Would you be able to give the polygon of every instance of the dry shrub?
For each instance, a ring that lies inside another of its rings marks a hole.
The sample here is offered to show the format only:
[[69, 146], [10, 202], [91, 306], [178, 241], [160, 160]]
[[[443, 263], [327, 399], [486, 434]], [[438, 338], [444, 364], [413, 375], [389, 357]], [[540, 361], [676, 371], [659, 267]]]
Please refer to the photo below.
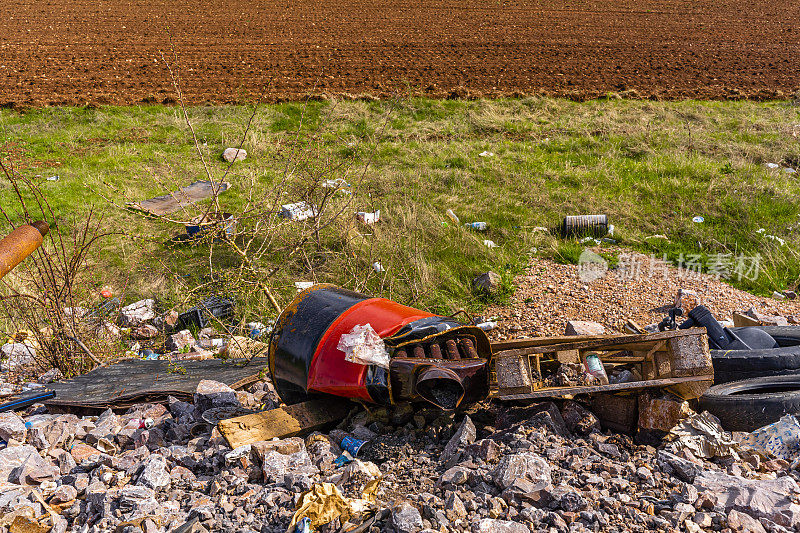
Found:
[[91, 211], [81, 220], [64, 220], [57, 217], [37, 183], [14, 172], [13, 168], [0, 163], [3, 173], [19, 203], [16, 210], [0, 207], [0, 214], [6, 223], [5, 235], [15, 227], [38, 220], [47, 221], [51, 227], [41, 247], [0, 281], [0, 323], [10, 338], [21, 340], [25, 337], [36, 349], [34, 370], [42, 371], [55, 367], [66, 375], [78, 374], [89, 370], [118, 351], [119, 343], [115, 335], [107, 334], [109, 324], [95, 303], [97, 276], [91, 266], [91, 256], [101, 239], [110, 234], [102, 229], [102, 222]]

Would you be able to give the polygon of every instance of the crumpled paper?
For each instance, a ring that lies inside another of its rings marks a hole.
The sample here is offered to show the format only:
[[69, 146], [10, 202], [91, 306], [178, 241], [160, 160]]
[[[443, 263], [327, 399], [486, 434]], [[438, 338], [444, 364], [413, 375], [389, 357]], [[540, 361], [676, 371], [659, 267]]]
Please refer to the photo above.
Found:
[[687, 448], [695, 457], [709, 459], [716, 457], [732, 457], [736, 460], [740, 459], [741, 448], [731, 435], [723, 429], [718, 419], [706, 410], [700, 414], [694, 413], [674, 426], [665, 439], [671, 441], [668, 446], [674, 453]]
[[357, 325], [348, 333], [342, 334], [338, 343], [337, 348], [345, 353], [345, 360], [351, 362], [364, 365], [376, 365], [389, 370], [389, 354], [383, 341], [369, 323], [362, 325]]
[[769, 453], [778, 458], [791, 462], [800, 454], [800, 422], [792, 415], [788, 414], [781, 417], [778, 421], [760, 428], [746, 435], [741, 439], [741, 443], [752, 447], [764, 453]]
[[303, 524], [312, 529], [316, 529], [337, 519], [344, 523], [354, 516], [378, 509], [375, 503], [377, 489], [381, 479], [374, 479], [366, 484], [360, 499], [352, 499], [344, 497], [337, 486], [332, 483], [325, 482], [316, 484], [309, 490], [302, 494], [297, 504], [296, 511], [286, 533], [294, 532], [295, 528], [304, 518], [309, 520]]

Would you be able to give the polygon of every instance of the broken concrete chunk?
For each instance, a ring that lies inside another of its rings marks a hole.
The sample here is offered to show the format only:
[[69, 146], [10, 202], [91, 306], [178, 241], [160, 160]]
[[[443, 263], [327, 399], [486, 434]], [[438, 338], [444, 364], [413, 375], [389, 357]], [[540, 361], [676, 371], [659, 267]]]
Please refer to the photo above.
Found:
[[237, 399], [236, 391], [223, 383], [211, 380], [202, 380], [198, 383], [194, 397], [194, 403], [196, 408], [201, 412], [218, 407], [236, 407], [240, 405]]
[[587, 435], [595, 431], [601, 431], [599, 419], [593, 413], [577, 402], [568, 400], [563, 405], [561, 412], [562, 417], [567, 428], [571, 432], [580, 435]]
[[417, 533], [424, 528], [421, 513], [412, 505], [406, 501], [401, 501], [392, 511], [391, 522], [393, 526], [398, 533]]
[[197, 344], [197, 342], [189, 330], [182, 330], [169, 336], [168, 336], [165, 342], [165, 348], [170, 351], [184, 352], [192, 350]]
[[131, 304], [120, 309], [120, 321], [123, 327], [135, 327], [140, 325], [149, 320], [152, 320], [155, 316], [155, 299], [145, 299]]
[[162, 455], [156, 454], [152, 454], [144, 460], [144, 467], [135, 484], [156, 490], [170, 485], [170, 476], [167, 467], [166, 460]]
[[765, 518], [772, 521], [781, 526], [792, 529], [800, 525], [800, 505], [794, 502], [800, 493], [800, 488], [791, 477], [786, 476], [775, 479], [748, 479], [738, 476], [729, 475], [721, 472], [704, 470], [698, 473], [694, 481], [694, 485], [700, 492], [707, 491], [712, 492], [716, 497], [718, 506], [728, 511], [735, 509], [746, 513], [755, 518]]
[[465, 415], [463, 420], [458, 429], [448, 443], [439, 458], [440, 462], [448, 463], [452, 461], [457, 462], [464, 448], [475, 441], [476, 435], [476, 429], [471, 419]]
[[222, 157], [226, 162], [231, 163], [237, 161], [241, 161], [245, 160], [247, 156], [247, 152], [243, 149], [239, 148], [228, 148], [223, 151]]
[[492, 474], [492, 479], [497, 486], [504, 489], [512, 486], [516, 480], [521, 479], [529, 481], [535, 485], [535, 490], [550, 487], [552, 482], [551, 475], [551, 469], [546, 460], [532, 452], [504, 455], [498, 465]]
[[475, 291], [489, 294], [493, 294], [497, 292], [501, 286], [502, 280], [501, 276], [492, 271], [488, 271], [477, 276], [472, 281], [472, 285]]
[[27, 431], [24, 420], [15, 413], [11, 412], [0, 413], [0, 439], [1, 439], [7, 442], [13, 439], [19, 442], [25, 442]]
[[605, 334], [605, 327], [597, 322], [572, 320], [567, 322], [565, 330], [565, 335], [601, 335]]

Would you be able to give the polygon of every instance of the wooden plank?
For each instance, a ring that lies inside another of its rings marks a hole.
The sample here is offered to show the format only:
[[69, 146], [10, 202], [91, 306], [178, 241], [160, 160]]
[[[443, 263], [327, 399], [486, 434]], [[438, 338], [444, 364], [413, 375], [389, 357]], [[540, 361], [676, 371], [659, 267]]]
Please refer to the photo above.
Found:
[[557, 344], [579, 340], [609, 339], [625, 336], [620, 334], [614, 334], [610, 335], [559, 336], [543, 337], [535, 337], [492, 342], [491, 347], [494, 354], [501, 351], [537, 346]]
[[573, 342], [525, 347], [500, 351], [504, 355], [529, 355], [539, 353], [548, 353], [567, 350], [599, 349], [606, 350], [620, 350], [649, 351], [655, 342], [690, 335], [706, 334], [698, 329], [691, 330], [680, 330], [641, 335], [630, 335], [607, 338], [592, 339]]
[[234, 448], [255, 442], [269, 440], [276, 438], [287, 438], [320, 429], [327, 425], [345, 418], [353, 405], [349, 400], [333, 397], [328, 397], [324, 399], [314, 400], [220, 421], [217, 427], [230, 446]]
[[556, 398], [560, 397], [603, 392], [611, 392], [640, 389], [645, 388], [662, 387], [695, 381], [713, 380], [713, 373], [712, 375], [694, 376], [678, 378], [667, 378], [623, 383], [593, 386], [553, 387], [539, 389], [531, 393], [513, 394], [507, 394], [499, 393], [496, 398], [502, 400], [513, 400], [547, 398]]

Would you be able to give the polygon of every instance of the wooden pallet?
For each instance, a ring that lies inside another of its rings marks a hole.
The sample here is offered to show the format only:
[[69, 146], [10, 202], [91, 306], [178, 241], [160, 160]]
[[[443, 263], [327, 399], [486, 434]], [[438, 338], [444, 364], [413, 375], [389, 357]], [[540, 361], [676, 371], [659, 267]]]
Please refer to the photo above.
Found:
[[[492, 344], [497, 380], [496, 398], [512, 400], [557, 397], [570, 397], [581, 394], [651, 388], [665, 388], [686, 399], [699, 397], [713, 382], [713, 370], [705, 330], [697, 328], [648, 334], [593, 336], [570, 336], [523, 339]], [[583, 362], [587, 353], [596, 353], [608, 371], [618, 365], [628, 364], [636, 367], [642, 379], [634, 382], [602, 385], [581, 385], [558, 387], [545, 387], [542, 378], [543, 365], [550, 361], [567, 362]]]

